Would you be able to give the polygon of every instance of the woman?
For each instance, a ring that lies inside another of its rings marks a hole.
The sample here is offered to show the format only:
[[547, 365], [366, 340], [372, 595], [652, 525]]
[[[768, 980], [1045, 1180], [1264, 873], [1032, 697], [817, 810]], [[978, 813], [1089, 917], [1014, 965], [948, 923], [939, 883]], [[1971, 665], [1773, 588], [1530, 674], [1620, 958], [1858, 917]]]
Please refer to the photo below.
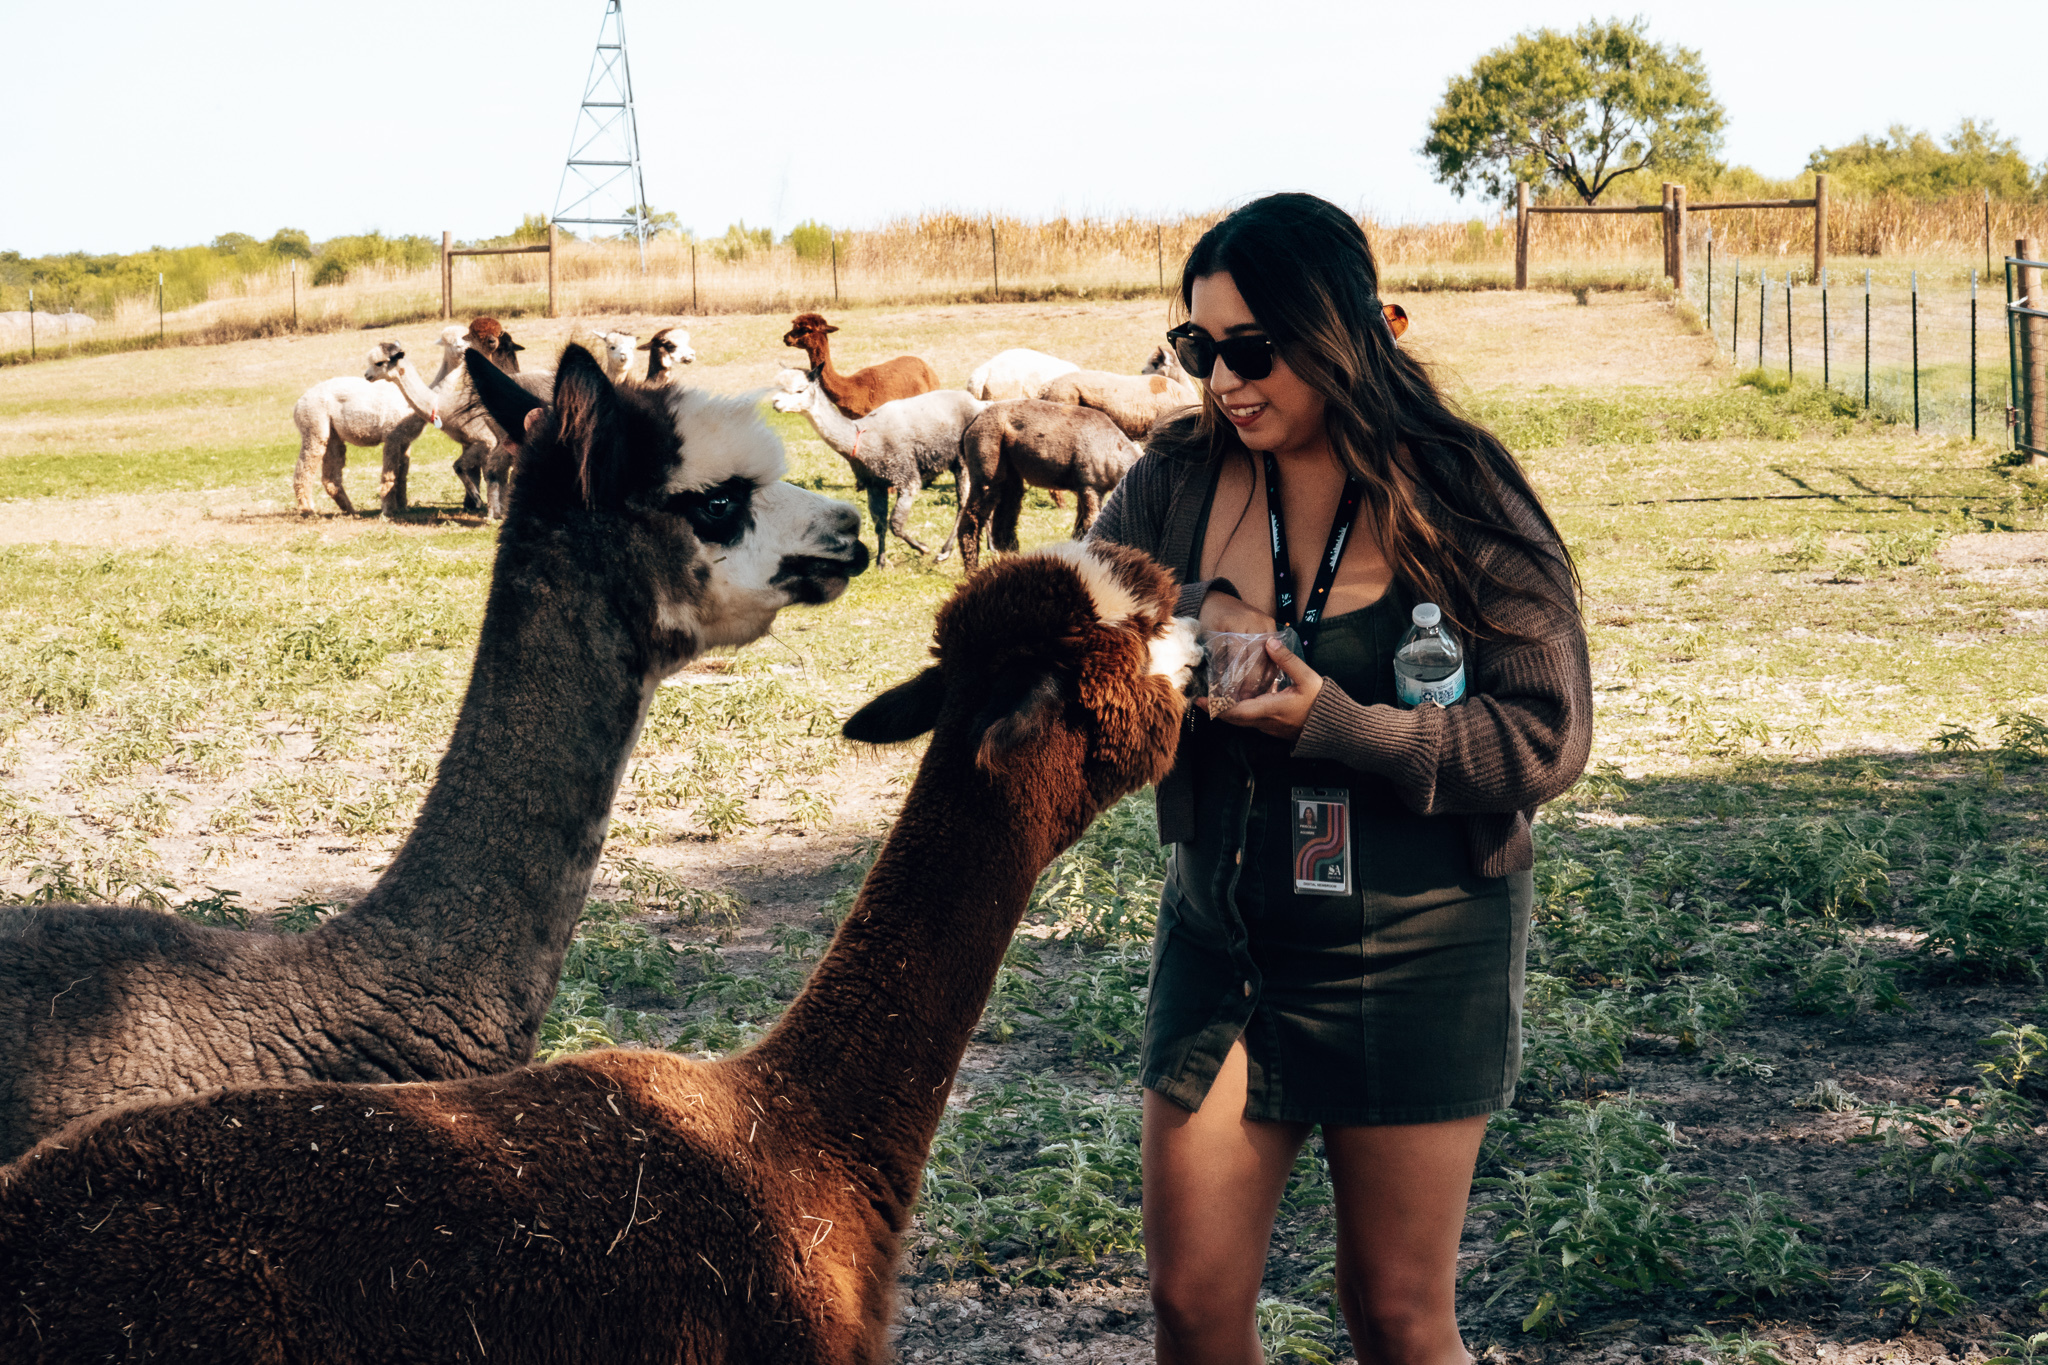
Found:
[[[1486, 1115], [1510, 1102], [1519, 1066], [1519, 1016], [1531, 894], [1530, 815], [1577, 780], [1590, 746], [1591, 688], [1573, 564], [1520, 467], [1495, 438], [1450, 410], [1423, 368], [1397, 348], [1367, 239], [1346, 213], [1310, 195], [1262, 198], [1223, 219], [1196, 244], [1181, 278], [1187, 322], [1169, 333], [1187, 369], [1205, 382], [1200, 410], [1167, 423], [1109, 501], [1091, 534], [1144, 549], [1183, 576], [1180, 610], [1217, 632], [1299, 631], [1303, 655], [1264, 645], [1288, 686], [1193, 721], [1158, 799], [1161, 840], [1175, 845], [1160, 911], [1143, 1053], [1144, 1223], [1161, 1362], [1259, 1362], [1254, 1316], [1273, 1219], [1295, 1157], [1313, 1125], [1322, 1125], [1338, 1209], [1338, 1294], [1360, 1361], [1465, 1362], [1454, 1306], [1456, 1253]], [[1436, 603], [1463, 646], [1467, 694], [1450, 704], [1397, 705], [1392, 654], [1418, 603]], [[1333, 856], [1318, 864], [1297, 861], [1304, 837]]]

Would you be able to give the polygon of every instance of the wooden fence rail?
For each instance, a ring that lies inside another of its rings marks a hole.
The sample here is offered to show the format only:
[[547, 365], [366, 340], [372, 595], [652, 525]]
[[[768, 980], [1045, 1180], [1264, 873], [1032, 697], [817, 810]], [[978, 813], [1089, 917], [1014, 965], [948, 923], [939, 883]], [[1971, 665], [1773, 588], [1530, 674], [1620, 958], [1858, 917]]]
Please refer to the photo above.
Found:
[[557, 231], [552, 222], [548, 228], [548, 241], [544, 244], [456, 249], [452, 245], [451, 234], [444, 229], [441, 250], [442, 319], [451, 319], [454, 313], [452, 261], [457, 257], [547, 253], [547, 317], [556, 318], [557, 269], [556, 265]]
[[1532, 220], [1536, 214], [1657, 214], [1661, 216], [1665, 276], [1677, 287], [1683, 288], [1686, 268], [1686, 233], [1690, 213], [1742, 209], [1780, 209], [1811, 210], [1814, 215], [1813, 277], [1818, 279], [1827, 257], [1827, 175], [1816, 175], [1814, 197], [1797, 199], [1730, 201], [1689, 204], [1685, 185], [1665, 181], [1661, 203], [1640, 205], [1532, 205], [1527, 183], [1517, 184], [1515, 288], [1527, 289]]

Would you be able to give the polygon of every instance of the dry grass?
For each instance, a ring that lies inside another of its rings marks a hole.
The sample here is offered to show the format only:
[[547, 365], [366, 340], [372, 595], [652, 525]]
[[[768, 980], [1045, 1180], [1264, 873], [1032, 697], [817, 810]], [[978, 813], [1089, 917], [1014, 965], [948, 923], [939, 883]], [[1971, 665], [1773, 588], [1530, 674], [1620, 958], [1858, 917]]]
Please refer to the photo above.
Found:
[[[800, 255], [791, 245], [744, 248], [669, 239], [649, 244], [644, 265], [633, 245], [606, 241], [565, 243], [557, 258], [557, 311], [564, 317], [641, 314], [696, 317], [733, 313], [788, 313], [816, 307], [921, 306], [999, 301], [1095, 301], [1162, 297], [1174, 284], [1181, 260], [1218, 213], [1163, 219], [1058, 218], [1038, 221], [937, 212], [898, 219], [871, 230], [837, 233], [837, 254]], [[362, 267], [346, 283], [317, 288], [283, 268], [220, 283], [207, 302], [167, 316], [162, 329], [166, 344], [209, 344], [266, 336], [386, 327], [439, 317], [439, 271]], [[1882, 280], [1900, 282], [1911, 268], [1948, 283], [1966, 282], [1969, 268], [1983, 265], [1983, 204], [1969, 195], [1926, 205], [1889, 197], [1831, 200], [1829, 233], [1840, 272], [1876, 267]], [[1495, 213], [1462, 221], [1398, 223], [1364, 219], [1391, 293], [1505, 288], [1513, 281], [1513, 215]], [[1660, 222], [1653, 214], [1539, 217], [1532, 244], [1532, 283], [1541, 288], [1653, 287], [1661, 272]], [[1740, 211], [1693, 218], [1693, 255], [1703, 255], [1710, 226], [1720, 255], [1778, 261], [1795, 270], [1811, 256], [1811, 215], [1801, 211]], [[528, 317], [547, 309], [546, 261], [537, 256], [461, 258], [454, 265], [457, 313]], [[88, 339], [72, 338], [40, 348], [45, 355], [81, 356], [156, 345], [159, 326], [152, 299], [126, 300]], [[2021, 235], [2048, 236], [2048, 206], [1994, 202], [1991, 243], [2000, 253]], [[8, 351], [0, 365], [26, 359], [25, 352]]]

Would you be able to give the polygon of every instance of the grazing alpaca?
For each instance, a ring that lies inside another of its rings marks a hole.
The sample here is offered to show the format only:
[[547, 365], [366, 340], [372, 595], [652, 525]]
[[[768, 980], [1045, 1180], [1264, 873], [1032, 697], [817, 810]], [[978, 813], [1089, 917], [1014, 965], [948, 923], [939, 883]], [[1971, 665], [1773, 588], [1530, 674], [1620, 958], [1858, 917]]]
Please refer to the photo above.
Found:
[[1199, 402], [1197, 387], [1170, 352], [1163, 347], [1156, 350], [1142, 375], [1133, 376], [1082, 370], [1053, 379], [1038, 396], [1048, 401], [1094, 408], [1107, 413], [1124, 433], [1135, 440], [1144, 438], [1156, 422], [1169, 413]]
[[[804, 414], [822, 440], [847, 460], [867, 498], [877, 537], [876, 567], [885, 563], [887, 535], [891, 532], [920, 554], [931, 552], [909, 534], [907, 519], [912, 504], [925, 483], [948, 470], [953, 470], [958, 501], [965, 507], [971, 490], [962, 462], [961, 439], [969, 423], [989, 406], [958, 390], [939, 390], [889, 402], [857, 422], [845, 416], [826, 394], [821, 383], [797, 370], [784, 370], [777, 378], [783, 390], [772, 402], [777, 411]], [[936, 556], [943, 560], [950, 552], [954, 539], [950, 533]]]
[[[380, 501], [386, 515], [404, 512], [410, 448], [436, 414], [431, 410], [419, 410], [401, 394], [378, 382], [387, 367], [408, 367], [403, 349], [391, 341], [370, 349], [366, 373], [360, 378], [345, 376], [323, 381], [306, 390], [295, 403], [292, 417], [301, 435], [301, 451], [294, 473], [294, 492], [300, 512], [314, 513], [316, 491], [323, 488], [345, 515], [356, 512], [342, 482], [348, 446], [383, 448]], [[444, 362], [441, 378], [449, 372]]]
[[1038, 398], [1046, 385], [1060, 376], [1078, 371], [1080, 366], [1029, 348], [1013, 348], [999, 353], [972, 372], [966, 390], [975, 397], [990, 402]]
[[649, 341], [637, 348], [650, 354], [645, 379], [648, 384], [661, 385], [671, 382], [677, 365], [693, 363], [696, 358], [687, 330], [679, 327], [660, 329], [651, 336]]
[[1028, 399], [995, 402], [969, 424], [960, 444], [971, 495], [963, 499], [956, 535], [961, 549], [963, 567], [971, 574], [978, 566], [981, 530], [989, 526], [994, 548], [1013, 553], [1018, 547], [1016, 533], [1025, 484], [1076, 492], [1075, 540], [1084, 537], [1103, 499], [1139, 457], [1140, 451], [1105, 414], [1091, 409]]
[[828, 335], [838, 330], [817, 313], [805, 313], [793, 318], [792, 327], [783, 339], [786, 346], [804, 350], [809, 360], [809, 371], [835, 405], [848, 417], [862, 418], [884, 403], [937, 390], [938, 379], [926, 361], [914, 356], [903, 356], [843, 376], [832, 365]]
[[1194, 647], [1191, 623], [1170, 618], [1176, 585], [1151, 561], [1124, 546], [1069, 546], [1003, 561], [970, 580], [937, 614], [934, 666], [869, 703], [845, 725], [849, 738], [887, 743], [932, 734], [900, 816], [829, 950], [784, 1016], [753, 1049], [708, 1065], [656, 1050], [598, 1052], [508, 1074], [434, 1085], [239, 1087], [184, 1101], [136, 1106], [66, 1130], [0, 1173], [0, 1356], [21, 1362], [203, 1357], [209, 1361], [799, 1362], [844, 1365], [885, 1359], [900, 1245], [952, 1080], [1040, 871], [1107, 806], [1171, 766]]
[[499, 320], [488, 316], [480, 316], [473, 319], [463, 337], [469, 345], [478, 349], [495, 365], [506, 373], [517, 374], [521, 371], [517, 353], [526, 348], [517, 344], [503, 328]]
[[[781, 482], [784, 452], [749, 400], [676, 389], [657, 394], [614, 388], [580, 348], [564, 352], [555, 407], [525, 439], [517, 488], [501, 535], [470, 683], [453, 736], [412, 833], [374, 888], [353, 908], [299, 938], [207, 928], [171, 915], [113, 908], [13, 908], [0, 913], [0, 1153], [11, 1156], [68, 1121], [132, 1100], [185, 1095], [231, 1082], [392, 1081], [487, 1075], [528, 1061], [599, 856], [616, 788], [658, 683], [705, 647], [745, 643], [764, 634], [783, 605], [830, 601], [867, 562], [853, 508]], [[535, 400], [473, 352], [466, 369], [501, 424], [520, 432]]]

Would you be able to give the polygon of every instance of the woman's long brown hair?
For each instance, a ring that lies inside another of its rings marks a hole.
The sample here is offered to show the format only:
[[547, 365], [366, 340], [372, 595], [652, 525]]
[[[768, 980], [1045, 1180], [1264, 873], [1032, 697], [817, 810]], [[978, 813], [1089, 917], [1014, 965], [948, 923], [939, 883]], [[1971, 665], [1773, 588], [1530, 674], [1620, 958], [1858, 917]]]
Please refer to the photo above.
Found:
[[[1182, 270], [1181, 310], [1191, 310], [1194, 282], [1204, 276], [1226, 272], [1291, 369], [1326, 398], [1326, 430], [1335, 456], [1365, 486], [1361, 511], [1396, 576], [1467, 631], [1519, 638], [1483, 607], [1482, 590], [1575, 605], [1580, 586], [1576, 566], [1522, 468], [1496, 437], [1454, 410], [1421, 363], [1399, 349], [1380, 309], [1377, 265], [1363, 231], [1348, 214], [1316, 196], [1291, 192], [1261, 198], [1226, 216], [1199, 239]], [[1461, 527], [1522, 549], [1539, 570], [1541, 586], [1514, 581], [1466, 557], [1450, 532]], [[1213, 457], [1246, 450], [1204, 384], [1197, 430]], [[1426, 516], [1415, 486], [1426, 489], [1438, 519]]]

